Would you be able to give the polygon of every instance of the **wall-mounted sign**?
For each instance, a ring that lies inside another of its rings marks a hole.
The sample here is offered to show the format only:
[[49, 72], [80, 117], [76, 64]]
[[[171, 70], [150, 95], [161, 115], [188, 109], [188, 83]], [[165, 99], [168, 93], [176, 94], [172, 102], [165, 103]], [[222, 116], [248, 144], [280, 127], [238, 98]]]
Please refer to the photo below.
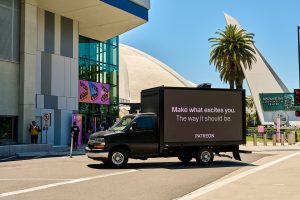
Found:
[[282, 111], [276, 111], [275, 113], [274, 111], [272, 118], [273, 118], [273, 122], [276, 124], [278, 124], [278, 118], [281, 125], [285, 125], [289, 120], [289, 118], [286, 112]]
[[294, 94], [292, 93], [261, 93], [260, 96], [260, 100], [262, 107], [264, 111], [273, 111], [284, 110], [286, 111], [291, 110], [295, 110], [296, 108], [294, 105]]
[[46, 127], [51, 126], [51, 113], [44, 113], [42, 119], [43, 117], [43, 126]]
[[79, 102], [86, 103], [103, 104], [107, 105], [110, 104], [109, 95], [109, 84], [100, 83], [94, 82], [89, 81], [79, 80], [78, 86], [78, 90]]

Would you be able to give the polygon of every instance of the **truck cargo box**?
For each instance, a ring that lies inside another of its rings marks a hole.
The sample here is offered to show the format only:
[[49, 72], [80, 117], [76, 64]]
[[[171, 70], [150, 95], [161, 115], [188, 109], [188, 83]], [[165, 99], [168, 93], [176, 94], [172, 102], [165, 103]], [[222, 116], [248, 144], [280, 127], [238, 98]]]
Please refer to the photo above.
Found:
[[184, 146], [207, 145], [236, 145], [246, 143], [246, 139], [245, 90], [215, 89], [193, 88], [167, 87], [158, 87], [141, 91], [141, 112], [146, 113], [150, 112], [158, 114], [160, 137], [160, 149], [169, 146], [176, 146], [180, 145]]

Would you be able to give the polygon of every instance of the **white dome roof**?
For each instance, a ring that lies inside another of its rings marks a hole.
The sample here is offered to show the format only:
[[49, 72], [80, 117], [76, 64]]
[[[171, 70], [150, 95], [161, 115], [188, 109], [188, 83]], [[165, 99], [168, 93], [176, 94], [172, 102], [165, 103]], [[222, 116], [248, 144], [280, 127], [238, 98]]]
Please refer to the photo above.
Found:
[[149, 55], [141, 51], [129, 46], [120, 44], [119, 49], [119, 98], [129, 101], [131, 103], [140, 103], [140, 94], [141, 90], [164, 85], [164, 86], [189, 87], [195, 87], [196, 85], [189, 81], [185, 79], [169, 67], [163, 63]]

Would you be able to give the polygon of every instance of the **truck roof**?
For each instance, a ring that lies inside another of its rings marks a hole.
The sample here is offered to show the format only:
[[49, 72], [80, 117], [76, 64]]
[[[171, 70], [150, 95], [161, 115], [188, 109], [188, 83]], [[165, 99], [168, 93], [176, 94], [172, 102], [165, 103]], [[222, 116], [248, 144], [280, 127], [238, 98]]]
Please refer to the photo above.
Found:
[[147, 115], [152, 115], [152, 116], [157, 114], [153, 113], [136, 113], [134, 114], [129, 114], [126, 116], [139, 116], [144, 115], [142, 116]]

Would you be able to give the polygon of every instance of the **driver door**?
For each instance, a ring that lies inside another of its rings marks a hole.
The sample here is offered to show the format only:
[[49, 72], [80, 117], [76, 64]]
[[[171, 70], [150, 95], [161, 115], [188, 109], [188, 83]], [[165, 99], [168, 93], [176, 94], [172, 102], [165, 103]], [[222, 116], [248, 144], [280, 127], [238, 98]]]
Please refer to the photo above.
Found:
[[130, 134], [132, 149], [131, 147], [132, 153], [132, 154], [145, 155], [157, 155], [158, 153], [158, 146], [159, 146], [157, 130], [157, 125], [156, 118], [152, 116], [141, 116], [135, 120], [135, 126]]

